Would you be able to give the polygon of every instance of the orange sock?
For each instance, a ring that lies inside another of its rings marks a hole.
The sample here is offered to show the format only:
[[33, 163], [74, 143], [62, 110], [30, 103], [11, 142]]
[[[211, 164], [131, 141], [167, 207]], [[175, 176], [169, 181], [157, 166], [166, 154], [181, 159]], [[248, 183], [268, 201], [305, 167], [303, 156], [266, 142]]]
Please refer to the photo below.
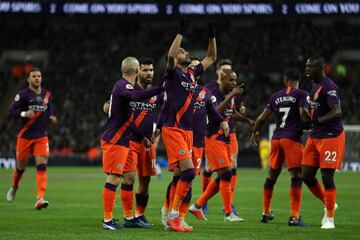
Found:
[[313, 194], [315, 196], [322, 202], [325, 204], [325, 196], [324, 191], [320, 183], [316, 178], [311, 185], [310, 187], [308, 184], [309, 189]]
[[13, 176], [12, 187], [16, 189], [18, 188], [19, 184], [20, 181], [22, 177], [25, 170], [21, 170], [17, 168], [16, 167], [13, 173]]
[[222, 196], [223, 205], [225, 214], [227, 215], [231, 213], [232, 212], [231, 205], [231, 180], [225, 180], [221, 179], [219, 188]]
[[271, 210], [271, 204], [273, 192], [273, 188], [275, 184], [275, 182], [268, 178], [266, 178], [266, 180], [264, 184], [263, 193], [263, 214], [270, 214]]
[[37, 199], [44, 198], [47, 185], [47, 179], [46, 164], [40, 164], [36, 166], [37, 170], [36, 180], [37, 184]]
[[188, 212], [189, 206], [191, 200], [192, 194], [192, 187], [190, 187], [190, 188], [182, 202], [179, 210], [179, 215], [181, 218], [185, 218], [186, 213]]
[[327, 211], [326, 212], [326, 217], [332, 218], [334, 217], [336, 198], [336, 189], [325, 189], [325, 206]]
[[211, 178], [211, 174], [213, 174], [209, 171], [204, 170], [202, 176], [201, 181], [202, 179], [202, 192], [205, 192], [207, 187], [210, 183], [212, 179]]
[[113, 210], [115, 205], [116, 191], [117, 186], [109, 183], [105, 183], [102, 194], [104, 210], [104, 221], [109, 221], [113, 219]]
[[236, 169], [232, 169], [231, 185], [231, 203], [233, 203], [234, 196], [238, 180], [238, 177], [236, 173]]
[[302, 180], [300, 177], [296, 177], [291, 179], [290, 198], [291, 207], [290, 216], [297, 219], [299, 218], [299, 213], [301, 204], [302, 196], [302, 187], [301, 189], [302, 184]]
[[134, 195], [133, 188], [133, 184], [123, 184], [125, 183], [121, 184], [121, 188], [120, 195], [122, 202], [124, 218], [129, 219], [133, 218], [133, 205], [134, 199], [133, 201]]
[[176, 187], [175, 195], [172, 206], [171, 210], [177, 211], [179, 212], [181, 204], [183, 200], [187, 194], [191, 186], [191, 182], [183, 181], [180, 179]]
[[219, 189], [219, 178], [216, 179], [211, 181], [207, 188], [206, 188], [205, 192], [203, 192], [199, 199], [196, 201], [196, 205], [200, 207], [201, 207], [211, 198], [217, 193], [218, 193]]

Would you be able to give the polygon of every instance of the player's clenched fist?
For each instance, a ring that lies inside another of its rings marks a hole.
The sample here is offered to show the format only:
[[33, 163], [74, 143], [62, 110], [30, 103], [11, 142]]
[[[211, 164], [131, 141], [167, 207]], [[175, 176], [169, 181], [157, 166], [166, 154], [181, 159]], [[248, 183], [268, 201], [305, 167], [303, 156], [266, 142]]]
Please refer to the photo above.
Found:
[[234, 96], [241, 95], [244, 91], [244, 84], [243, 84], [236, 86], [232, 91], [230, 94], [232, 95], [230, 96]]
[[178, 34], [184, 35], [186, 33], [190, 26], [190, 22], [186, 20], [182, 20], [178, 25]]
[[110, 112], [109, 111], [110, 105], [110, 101], [108, 101], [104, 103], [103, 107], [103, 111], [106, 113]]

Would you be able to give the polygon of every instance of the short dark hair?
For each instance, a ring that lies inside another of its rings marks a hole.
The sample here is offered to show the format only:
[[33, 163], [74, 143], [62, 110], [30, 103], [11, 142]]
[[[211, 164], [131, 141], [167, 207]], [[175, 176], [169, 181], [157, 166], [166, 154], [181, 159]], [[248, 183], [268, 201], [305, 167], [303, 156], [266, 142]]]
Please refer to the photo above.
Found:
[[324, 57], [320, 56], [322, 55], [314, 54], [316, 55], [312, 55], [310, 58], [311, 60], [319, 64], [320, 64], [320, 66], [326, 65], [324, 64], [326, 63]]
[[32, 71], [33, 72], [37, 71], [41, 72], [40, 68], [34, 67], [31, 68], [31, 69], [26, 72], [26, 77], [29, 78]]
[[286, 76], [287, 80], [294, 81], [300, 81], [301, 79], [301, 75], [300, 71], [296, 68], [290, 68], [286, 70], [284, 74]]
[[154, 62], [152, 58], [144, 57], [140, 57], [139, 60], [139, 64], [142, 65], [150, 65], [154, 63], [152, 62]]
[[225, 59], [221, 59], [217, 62], [216, 69], [220, 69], [222, 67], [220, 66], [227, 65], [232, 65], [232, 61], [230, 59], [226, 58]]

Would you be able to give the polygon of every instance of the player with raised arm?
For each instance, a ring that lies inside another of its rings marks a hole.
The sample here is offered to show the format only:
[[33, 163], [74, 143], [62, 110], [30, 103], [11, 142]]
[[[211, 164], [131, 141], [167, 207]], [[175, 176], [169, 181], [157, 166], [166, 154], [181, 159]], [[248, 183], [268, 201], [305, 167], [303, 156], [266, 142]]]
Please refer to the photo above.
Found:
[[116, 189], [120, 182], [120, 178], [123, 174], [124, 169], [130, 148], [129, 143], [131, 132], [138, 135], [138, 137], [145, 139], [144, 144], [150, 145], [144, 136], [133, 127], [134, 115], [132, 111], [130, 103], [145, 100], [160, 93], [164, 90], [162, 87], [146, 90], [135, 89], [134, 86], [139, 74], [139, 63], [137, 59], [133, 57], [127, 57], [122, 62], [121, 68], [122, 74], [122, 78], [115, 83], [110, 99], [109, 114], [108, 120], [101, 138], [101, 145], [103, 153], [103, 170], [106, 175], [106, 182], [102, 193], [104, 209], [104, 214], [103, 229], [112, 230], [118, 230], [122, 227], [117, 224], [113, 218], [113, 211], [115, 203], [116, 193]]
[[[130, 148], [123, 172], [123, 182], [121, 185], [121, 196], [124, 214], [124, 227], [128, 228], [133, 227], [140, 227], [149, 228], [154, 225], [149, 223], [145, 216], [145, 211], [149, 197], [149, 187], [151, 176], [156, 175], [156, 157], [155, 146], [151, 143], [151, 139], [153, 132], [153, 125], [156, 120], [156, 113], [163, 101], [162, 94], [140, 101], [130, 101], [131, 110], [134, 112], [133, 123], [137, 131], [144, 137], [142, 138], [136, 134], [132, 134], [130, 141]], [[154, 72], [153, 59], [143, 57], [139, 59], [140, 67], [139, 76], [134, 87], [135, 90], [144, 91], [152, 88]], [[135, 179], [136, 171], [138, 176], [138, 189], [135, 195], [136, 204], [135, 217], [133, 213], [133, 201], [134, 195], [133, 186]], [[104, 111], [108, 113], [109, 105], [109, 101], [104, 106]], [[145, 144], [149, 147], [147, 150]]]
[[47, 171], [46, 173], [49, 153], [49, 149], [47, 133], [47, 128], [49, 120], [51, 120], [53, 124], [57, 122], [57, 118], [54, 116], [52, 104], [52, 96], [50, 92], [41, 87], [42, 81], [42, 74], [39, 68], [32, 68], [27, 74], [27, 80], [29, 84], [29, 87], [23, 90], [16, 95], [15, 98], [10, 107], [9, 113], [10, 117], [21, 118], [22, 122], [21, 128], [17, 135], [16, 152], [16, 167], [14, 171], [12, 185], [7, 194], [7, 200], [10, 201], [14, 200], [16, 193], [18, 189], [20, 180], [27, 166], [29, 157], [34, 155], [37, 172], [36, 176], [37, 188], [37, 200], [35, 204], [36, 209], [46, 208], [49, 204], [49, 202], [44, 200], [45, 193], [47, 185]]
[[207, 56], [198, 65], [188, 68], [190, 61], [189, 53], [184, 49], [180, 47], [184, 34], [189, 26], [189, 22], [183, 20], [178, 27], [178, 32], [172, 44], [168, 53], [167, 70], [165, 76], [165, 102], [161, 113], [162, 119], [162, 135], [169, 162], [169, 170], [174, 172], [174, 176], [171, 187], [175, 190], [173, 200], [170, 204], [167, 222], [171, 230], [181, 232], [192, 231], [192, 228], [188, 228], [181, 225], [181, 220], [179, 215], [180, 207], [190, 188], [195, 175], [194, 167], [191, 156], [193, 141], [193, 118], [194, 100], [193, 95], [197, 84], [196, 77], [202, 74], [211, 65], [216, 61], [216, 51], [215, 28], [215, 24], [209, 24], [209, 43]]
[[300, 217], [300, 210], [302, 194], [301, 164], [303, 152], [303, 146], [301, 142], [301, 137], [305, 122], [307, 121], [309, 114], [307, 110], [310, 103], [309, 97], [307, 92], [299, 89], [299, 84], [301, 76], [299, 70], [292, 68], [284, 72], [284, 80], [285, 88], [273, 94], [269, 99], [264, 110], [258, 117], [252, 130], [251, 143], [257, 147], [258, 141], [259, 130], [272, 113], [276, 113], [276, 127], [271, 142], [271, 148], [269, 170], [268, 175], [265, 181], [263, 191], [263, 211], [260, 222], [265, 223], [274, 219], [274, 215], [271, 209], [271, 206], [274, 186], [281, 172], [284, 163], [286, 163], [289, 172], [291, 176], [290, 197], [290, 217], [288, 223], [289, 226], [307, 226]]
[[[335, 170], [341, 168], [345, 150], [345, 132], [343, 127], [341, 106], [340, 105], [339, 90], [335, 83], [329, 78], [324, 73], [325, 60], [319, 56], [315, 56], [308, 59], [305, 66], [305, 73], [307, 78], [312, 80], [313, 86], [310, 96], [311, 98], [311, 128], [310, 135], [305, 146], [302, 164], [302, 174], [303, 180], [308, 187], [315, 196], [320, 199], [325, 206], [325, 214], [322, 221], [321, 229], [331, 229], [335, 228], [334, 219], [334, 214], [337, 207], [336, 200], [336, 188], [334, 178]], [[316, 174], [319, 167], [325, 191], [322, 188], [319, 182], [316, 178]]]
[[[230, 137], [215, 125], [213, 119], [209, 118], [209, 122], [207, 126], [207, 135], [205, 138], [205, 152], [211, 168], [211, 171], [216, 171], [219, 176], [209, 184], [206, 190], [196, 202], [190, 208], [190, 212], [194, 214], [199, 220], [204, 220], [205, 218], [202, 211], [202, 206], [219, 191], [221, 192], [225, 216], [224, 220], [232, 222], [244, 220], [233, 214], [231, 207], [231, 170], [232, 162], [230, 141]], [[221, 74], [221, 80], [220, 85], [215, 81], [206, 85], [216, 99], [214, 99], [217, 105], [216, 110], [223, 115], [228, 123], [234, 118], [245, 121], [246, 118], [249, 124], [251, 120], [242, 115], [235, 110], [234, 97], [243, 93], [243, 85], [236, 86], [236, 74], [232, 70], [224, 69]]]

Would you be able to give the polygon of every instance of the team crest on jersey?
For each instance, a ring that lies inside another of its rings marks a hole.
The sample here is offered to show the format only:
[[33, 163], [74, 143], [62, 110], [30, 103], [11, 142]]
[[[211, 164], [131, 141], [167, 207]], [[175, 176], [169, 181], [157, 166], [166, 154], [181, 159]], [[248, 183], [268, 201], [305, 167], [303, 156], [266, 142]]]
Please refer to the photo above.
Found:
[[225, 160], [223, 159], [219, 159], [219, 163], [222, 164], [226, 163], [225, 162]]
[[18, 94], [16, 95], [14, 100], [17, 101], [21, 100], [20, 99], [20, 95]]
[[120, 162], [117, 166], [118, 169], [122, 169], [123, 167], [123, 166]]
[[43, 100], [44, 99], [40, 96], [37, 96], [36, 99], [37, 102], [42, 102]]
[[130, 89], [128, 90], [133, 89], [133, 86], [130, 84], [126, 84], [126, 89]]
[[211, 100], [213, 103], [217, 101], [215, 100], [217, 100], [215, 96], [211, 96]]
[[183, 155], [187, 152], [183, 149], [180, 149], [179, 152], [180, 155]]
[[200, 99], [201, 98], [205, 98], [205, 94], [201, 92], [199, 94]]

